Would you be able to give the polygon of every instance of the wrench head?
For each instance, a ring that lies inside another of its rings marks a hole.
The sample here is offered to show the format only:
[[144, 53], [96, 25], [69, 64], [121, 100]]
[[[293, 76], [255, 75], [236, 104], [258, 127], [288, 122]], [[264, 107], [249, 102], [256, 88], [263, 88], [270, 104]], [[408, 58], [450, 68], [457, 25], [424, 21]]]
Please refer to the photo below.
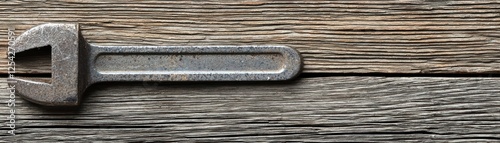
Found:
[[14, 54], [38, 47], [51, 46], [52, 79], [52, 83], [39, 82], [16, 78], [11, 78], [9, 82], [9, 86], [15, 88], [16, 94], [21, 96], [26, 99], [39, 104], [49, 106], [75, 106], [79, 104], [80, 97], [86, 87], [84, 80], [79, 80], [79, 78], [84, 78], [85, 76], [83, 70], [79, 70], [79, 68], [85, 65], [83, 58], [79, 53], [84, 53], [87, 44], [81, 35], [78, 24], [60, 24], [50, 23], [37, 26], [30, 29], [18, 37], [15, 42], [11, 47], [15, 50]]

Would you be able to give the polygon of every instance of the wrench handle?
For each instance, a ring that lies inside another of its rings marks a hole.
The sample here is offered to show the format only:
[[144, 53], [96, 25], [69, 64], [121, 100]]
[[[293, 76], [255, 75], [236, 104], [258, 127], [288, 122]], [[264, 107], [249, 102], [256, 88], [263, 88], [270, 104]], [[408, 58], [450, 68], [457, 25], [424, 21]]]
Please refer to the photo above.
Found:
[[289, 80], [295, 77], [300, 73], [302, 66], [302, 60], [300, 54], [295, 50], [286, 46], [102, 46], [90, 45], [90, 57], [88, 63], [90, 72], [89, 79], [93, 82], [124, 81], [276, 81]]

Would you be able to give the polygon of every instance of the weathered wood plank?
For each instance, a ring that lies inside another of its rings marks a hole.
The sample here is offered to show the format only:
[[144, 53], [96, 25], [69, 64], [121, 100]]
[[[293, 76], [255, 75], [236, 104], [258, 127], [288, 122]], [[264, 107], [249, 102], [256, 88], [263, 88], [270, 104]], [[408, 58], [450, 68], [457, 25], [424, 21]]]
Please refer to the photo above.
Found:
[[[358, 142], [413, 141], [417, 142], [430, 141], [463, 142], [500, 142], [500, 80], [496, 78], [453, 78], [419, 77], [318, 77], [316, 78], [304, 78], [288, 83], [248, 83], [244, 84], [224, 83], [190, 83], [168, 84], [139, 83], [135, 84], [100, 84], [88, 93], [80, 109], [60, 111], [42, 108], [26, 102], [18, 97], [16, 101], [17, 135], [13, 138], [0, 133], [0, 141], [24, 141], [28, 140], [41, 142], [62, 141], [92, 141], [96, 140], [111, 141], [121, 140], [132, 141], [210, 141], [214, 140], [221, 141], [329, 141]], [[0, 98], [2, 102], [8, 100], [5, 79], [0, 84]], [[0, 106], [0, 121], [5, 122], [9, 107]], [[6, 132], [7, 128], [3, 127], [1, 131]]]
[[[210, 1], [203, 2], [195, 1], [130, 1], [110, 2], [92, 1], [88, 2], [68, 0], [58, 1], [7, 1], [0, 3], [0, 34], [0, 46], [6, 47], [7, 26], [15, 26], [17, 35], [35, 25], [48, 22], [78, 22], [82, 24], [83, 34], [91, 43], [106, 45], [231, 45], [254, 44], [282, 44], [298, 49], [305, 58], [305, 72], [310, 73], [495, 73], [500, 72], [500, 0], [440, 1], [417, 0], [405, 1], [371, 1], [367, 0], [351, 1]], [[18, 64], [17, 71], [21, 73], [50, 73], [49, 58], [31, 58], [36, 62], [29, 64]], [[0, 71], [5, 72], [6, 59], [4, 54], [0, 54]], [[4, 53], [6, 49], [0, 48], [0, 53]]]

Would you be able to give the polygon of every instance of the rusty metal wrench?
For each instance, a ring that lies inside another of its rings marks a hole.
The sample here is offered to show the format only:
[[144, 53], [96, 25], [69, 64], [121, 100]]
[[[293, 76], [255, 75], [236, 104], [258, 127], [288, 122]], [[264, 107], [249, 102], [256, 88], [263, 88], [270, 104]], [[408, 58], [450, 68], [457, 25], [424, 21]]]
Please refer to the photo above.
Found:
[[167, 82], [182, 81], [272, 81], [289, 80], [297, 76], [301, 72], [302, 63], [300, 54], [293, 49], [285, 46], [100, 46], [88, 44], [81, 34], [78, 24], [56, 24], [50, 23], [37, 26], [20, 35], [12, 46], [17, 53], [38, 47], [51, 46], [52, 50], [52, 83], [46, 83], [15, 78], [11, 79], [10, 85], [15, 87], [16, 93], [28, 100], [40, 104], [50, 106], [77, 106], [81, 97], [84, 92], [91, 84], [99, 82], [124, 81], [163, 81]]

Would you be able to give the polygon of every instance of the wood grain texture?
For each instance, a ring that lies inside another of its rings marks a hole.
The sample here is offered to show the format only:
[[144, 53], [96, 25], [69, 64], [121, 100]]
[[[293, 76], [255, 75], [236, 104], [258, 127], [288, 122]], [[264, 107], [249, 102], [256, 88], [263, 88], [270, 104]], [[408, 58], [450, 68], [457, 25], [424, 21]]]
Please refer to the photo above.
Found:
[[[500, 69], [500, 39], [500, 0], [472, 0], [456, 1], [410, 0], [376, 1], [363, 0], [351, 1], [266, 1], [262, 0], [228, 1], [128, 1], [112, 2], [64, 0], [60, 1], [5, 1], [0, 4], [0, 34], [0, 52], [5, 52], [7, 44], [7, 26], [14, 26], [18, 35], [30, 27], [47, 22], [81, 22], [84, 37], [91, 43], [103, 45], [247, 45], [276, 44], [285, 45], [298, 49], [305, 59], [305, 73], [498, 73]], [[26, 64], [17, 64], [17, 73], [50, 73], [49, 58], [30, 58], [35, 62]], [[4, 72], [6, 61], [4, 54], [0, 54], [0, 71]]]
[[[80, 109], [62, 111], [43, 108], [26, 102], [18, 97], [16, 101], [17, 134], [14, 138], [0, 133], [0, 141], [23, 141], [28, 140], [40, 142], [63, 141], [155, 141], [244, 141], [252, 142], [261, 141], [373, 142], [401, 141], [418, 142], [500, 142], [500, 124], [500, 80], [496, 78], [449, 78], [415, 77], [318, 77], [302, 79], [287, 83], [248, 83], [244, 84], [224, 83], [197, 83], [161, 84], [148, 83], [126, 84], [100, 84], [89, 91]], [[8, 100], [5, 78], [0, 84], [0, 98], [2, 102]], [[8, 106], [0, 106], [0, 116], [5, 117], [8, 112]], [[6, 132], [7, 128], [3, 127], [0, 132]], [[0, 118], [3, 123], [7, 118]]]
[[[318, 77], [300, 78], [293, 82], [253, 83], [186, 83], [168, 84], [146, 83], [101, 83], [89, 89], [80, 108], [61, 110], [43, 108], [16, 97], [16, 115], [17, 135], [12, 137], [7, 135], [8, 126], [0, 126], [0, 142], [15, 142], [32, 141], [36, 142], [135, 141], [239, 141], [256, 142], [260, 141], [371, 142], [500, 142], [500, 80], [495, 78], [389, 77]], [[266, 1], [262, 0], [214, 1], [82, 1], [78, 0], [40, 1], [19, 0], [0, 2], [0, 53], [5, 53], [7, 45], [7, 27], [14, 26], [17, 35], [36, 25], [49, 22], [77, 22], [81, 24], [83, 35], [90, 43], [101, 45], [257, 45], [276, 44], [290, 46], [300, 51], [304, 58], [304, 73], [409, 73], [413, 75], [423, 73], [496, 73], [500, 71], [500, 0], [472, 0], [450, 1], [443, 0], [343, 1]], [[45, 51], [35, 51], [27, 57], [20, 56], [16, 61], [16, 72], [46, 75], [50, 72], [50, 58]], [[0, 81], [0, 103], [9, 100], [4, 77]], [[0, 106], [0, 122], [7, 124], [8, 106]], [[0, 54], [0, 74], [6, 74], [7, 62], [5, 54]]]

